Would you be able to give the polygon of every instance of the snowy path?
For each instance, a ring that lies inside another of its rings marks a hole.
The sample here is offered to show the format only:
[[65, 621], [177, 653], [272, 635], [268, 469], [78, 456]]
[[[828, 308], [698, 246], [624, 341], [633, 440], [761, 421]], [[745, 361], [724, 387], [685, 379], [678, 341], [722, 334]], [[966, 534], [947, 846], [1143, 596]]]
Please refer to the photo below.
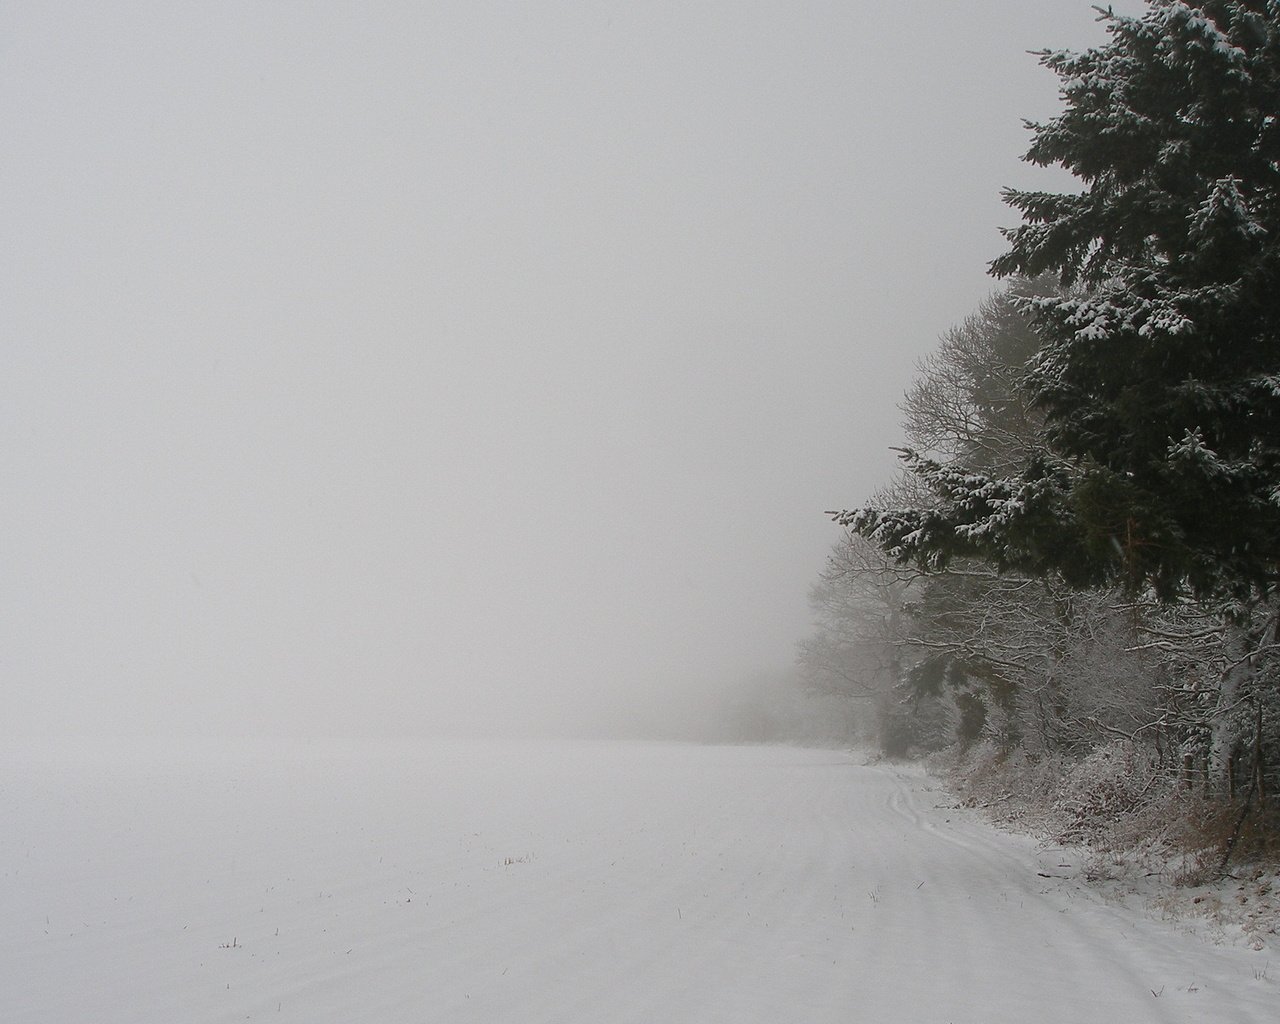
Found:
[[1263, 952], [1213, 946], [1100, 900], [1073, 882], [1038, 877], [1057, 858], [939, 804], [926, 779], [910, 770], [862, 766], [840, 753], [783, 749], [589, 744], [486, 746], [450, 743], [404, 757], [366, 752], [172, 760], [36, 761], [10, 755], [0, 766], [0, 1020], [7, 1022], [379, 1022], [889, 1022], [977, 1024], [1008, 1022], [1274, 1022], [1280, 997]]

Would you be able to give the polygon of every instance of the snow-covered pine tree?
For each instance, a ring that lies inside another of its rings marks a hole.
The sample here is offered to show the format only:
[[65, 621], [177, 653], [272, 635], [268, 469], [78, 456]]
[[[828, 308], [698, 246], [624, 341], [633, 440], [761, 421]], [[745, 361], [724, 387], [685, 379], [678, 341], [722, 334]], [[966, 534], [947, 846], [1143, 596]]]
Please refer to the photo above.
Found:
[[1077, 585], [1123, 584], [1171, 598], [1181, 593], [1246, 598], [1272, 589], [1280, 563], [1280, 1], [1188, 3], [1154, 0], [1142, 18], [1100, 12], [1111, 40], [1087, 52], [1044, 52], [1040, 61], [1061, 78], [1064, 111], [1049, 123], [1028, 125], [1035, 136], [1026, 160], [1068, 168], [1084, 186], [1078, 193], [1006, 192], [1024, 224], [1006, 232], [1011, 249], [991, 267], [996, 275], [1056, 273], [1071, 290], [1028, 300], [1043, 347], [1031, 364], [1030, 387], [1046, 418], [1046, 452], [1000, 477], [906, 453], [906, 462], [939, 496], [934, 508], [845, 512], [837, 518], [905, 561], [936, 569], [957, 556], [977, 555], [1004, 567], [1037, 573], [1058, 572]]

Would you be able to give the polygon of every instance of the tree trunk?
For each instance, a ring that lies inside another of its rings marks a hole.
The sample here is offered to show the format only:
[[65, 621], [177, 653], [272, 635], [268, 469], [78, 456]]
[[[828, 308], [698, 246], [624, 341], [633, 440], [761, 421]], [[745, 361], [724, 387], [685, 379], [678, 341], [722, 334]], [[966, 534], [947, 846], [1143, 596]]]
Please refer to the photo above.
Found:
[[1253, 672], [1253, 659], [1249, 654], [1251, 646], [1248, 625], [1228, 617], [1223, 630], [1223, 644], [1228, 666], [1222, 675], [1217, 696], [1216, 707], [1210, 717], [1209, 768], [1209, 790], [1229, 798], [1234, 796], [1234, 763], [1243, 738], [1240, 715], [1236, 713], [1236, 705], [1247, 685]]

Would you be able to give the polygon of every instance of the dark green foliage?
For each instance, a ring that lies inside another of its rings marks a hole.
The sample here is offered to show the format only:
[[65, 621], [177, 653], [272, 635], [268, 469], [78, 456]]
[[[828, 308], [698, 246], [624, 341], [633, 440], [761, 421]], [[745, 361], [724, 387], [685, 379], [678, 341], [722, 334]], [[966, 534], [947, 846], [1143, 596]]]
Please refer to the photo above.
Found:
[[962, 749], [967, 747], [981, 738], [987, 720], [987, 710], [979, 696], [973, 693], [959, 693], [956, 698], [958, 713], [958, 721], [956, 725], [956, 739]]
[[907, 677], [912, 689], [916, 694], [932, 697], [936, 697], [941, 695], [949, 666], [952, 660], [949, 656], [944, 655], [925, 658], [912, 668]]
[[903, 758], [908, 756], [916, 744], [918, 731], [917, 723], [911, 717], [908, 710], [901, 707], [890, 707], [880, 719], [880, 725], [876, 742], [884, 756], [892, 758]]
[[1046, 343], [1031, 364], [1030, 386], [1046, 416], [1047, 446], [1071, 466], [1069, 511], [1091, 556], [1112, 563], [1105, 576], [1172, 597], [1185, 585], [1201, 595], [1266, 589], [1273, 581], [1280, 548], [1280, 387], [1280, 39], [1280, 21], [1275, 3], [1208, 3], [1200, 7], [1158, 1], [1143, 19], [1108, 17], [1109, 45], [1083, 54], [1045, 53], [1041, 60], [1063, 80], [1064, 112], [1048, 124], [1035, 125], [1029, 161], [1066, 167], [1087, 186], [1080, 194], [1006, 193], [1025, 223], [1007, 234], [1012, 247], [992, 268], [998, 274], [1055, 272], [1065, 283], [1084, 282], [1087, 293], [1032, 302], [1034, 326]]
[[977, 556], [1004, 568], [1037, 574], [1059, 573], [1077, 586], [1122, 585], [1172, 599], [1183, 593], [1241, 598], [1270, 590], [1280, 568], [1280, 3], [1219, 2], [1193, 6], [1157, 0], [1141, 19], [1104, 14], [1111, 41], [1084, 54], [1045, 52], [1040, 59], [1061, 78], [1065, 110], [1051, 122], [1036, 124], [1028, 161], [1066, 167], [1085, 185], [1079, 194], [1006, 193], [1025, 222], [1006, 233], [1011, 247], [991, 268], [996, 275], [1052, 273], [1073, 290], [1021, 301], [1041, 342], [1023, 384], [1044, 416], [1042, 451], [1003, 471], [973, 463], [937, 462], [910, 451], [903, 456], [939, 499], [933, 508], [845, 513], [839, 519], [901, 559], [934, 570], [961, 556]]

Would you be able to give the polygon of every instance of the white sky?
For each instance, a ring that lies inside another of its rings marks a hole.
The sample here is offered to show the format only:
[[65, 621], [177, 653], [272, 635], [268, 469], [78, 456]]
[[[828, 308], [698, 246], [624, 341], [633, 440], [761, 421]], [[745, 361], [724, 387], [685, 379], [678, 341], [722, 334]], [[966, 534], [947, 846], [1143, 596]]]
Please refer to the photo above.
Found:
[[0, 8], [0, 182], [5, 200], [0, 365], [0, 733], [410, 732], [593, 722], [685, 703], [705, 686], [787, 663], [809, 620], [805, 594], [837, 535], [822, 510], [857, 503], [892, 474], [898, 400], [918, 358], [992, 289], [984, 265], [1002, 250], [1000, 185], [1063, 184], [1018, 162], [1028, 140], [1020, 119], [1053, 115], [1057, 83], [1026, 51], [1102, 41], [1085, 0], [729, 3], [255, 3], [12, 3]]

